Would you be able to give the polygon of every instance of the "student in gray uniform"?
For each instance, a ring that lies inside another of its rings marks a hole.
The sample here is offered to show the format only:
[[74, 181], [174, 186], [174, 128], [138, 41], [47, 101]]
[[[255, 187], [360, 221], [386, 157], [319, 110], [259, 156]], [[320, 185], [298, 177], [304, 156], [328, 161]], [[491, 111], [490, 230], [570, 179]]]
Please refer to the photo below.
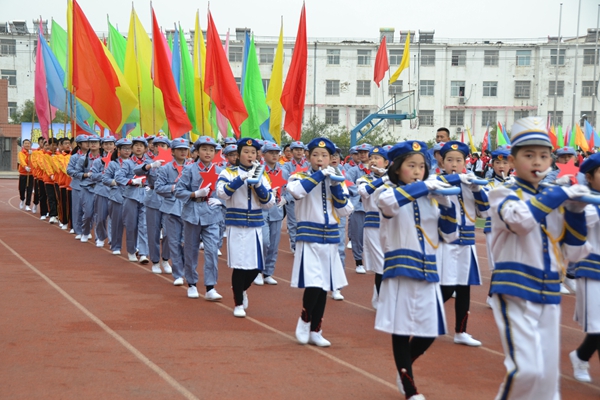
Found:
[[82, 134], [75, 137], [76, 146], [73, 150], [67, 167], [67, 174], [71, 177], [71, 181], [70, 185], [71, 189], [71, 213], [72, 229], [70, 233], [76, 234], [75, 240], [81, 240], [82, 224], [82, 214], [83, 212], [81, 206], [81, 179], [75, 176], [78, 159], [85, 155], [89, 147], [88, 136]]
[[80, 194], [80, 203], [83, 213], [81, 221], [82, 230], [80, 239], [83, 243], [92, 238], [91, 231], [93, 226], [94, 216], [95, 187], [96, 182], [91, 179], [92, 174], [91, 170], [93, 162], [101, 156], [100, 151], [100, 138], [96, 136], [88, 136], [89, 149], [83, 156], [78, 159], [74, 174], [80, 181], [80, 185], [81, 189]]
[[[283, 192], [281, 201], [277, 204], [279, 208], [285, 206], [287, 221], [287, 225], [290, 241], [290, 247], [292, 252], [295, 252], [297, 223], [295, 213], [295, 199], [287, 191]], [[283, 174], [284, 179], [288, 180], [290, 176], [294, 174], [297, 169], [308, 168], [308, 162], [304, 156], [305, 145], [300, 141], [296, 141], [289, 144], [292, 151], [293, 159], [282, 166]]]
[[211, 137], [202, 136], [194, 143], [194, 147], [198, 152], [198, 158], [192, 163], [184, 167], [182, 174], [175, 187], [175, 195], [183, 204], [182, 216], [184, 227], [184, 265], [185, 277], [188, 284], [188, 298], [198, 298], [199, 294], [196, 286], [198, 281], [197, 269], [200, 237], [204, 244], [204, 284], [206, 289], [205, 300], [212, 301], [218, 301], [223, 298], [214, 287], [218, 280], [218, 258], [219, 224], [223, 217], [220, 208], [222, 203], [215, 195], [215, 187], [209, 184], [202, 188], [203, 179], [200, 172], [209, 172], [214, 166], [212, 162], [215, 156], [217, 143]]
[[[340, 241], [338, 245], [338, 253], [339, 253], [342, 266], [345, 268], [345, 253], [346, 247], [345, 242], [347, 221], [347, 217], [339, 217], [340, 222], [339, 223]], [[340, 164], [342, 157], [341, 149], [335, 145], [336, 152], [331, 156], [330, 165], [334, 168], [342, 171], [343, 168]], [[344, 296], [341, 293], [341, 289], [336, 289], [332, 291], [332, 299], [335, 300], [340, 301], [344, 300]]]
[[[147, 159], [147, 143], [145, 138], [141, 137], [136, 137], [132, 139], [133, 147], [132, 145], [133, 154], [129, 159], [125, 161], [117, 172], [115, 178], [116, 182], [124, 188], [123, 215], [123, 222], [126, 233], [126, 243], [129, 261], [134, 262], [138, 261], [136, 253], [139, 253], [140, 257], [139, 262], [143, 265], [149, 263], [148, 254], [148, 246], [144, 200], [146, 181], [145, 177], [138, 175]], [[156, 163], [153, 168], [159, 167], [161, 163]]]
[[188, 141], [182, 138], [176, 138], [171, 141], [171, 148], [173, 160], [158, 169], [158, 174], [155, 186], [155, 192], [163, 198], [160, 208], [164, 218], [164, 227], [167, 233], [166, 237], [163, 240], [163, 244], [166, 239], [169, 249], [175, 286], [181, 286], [184, 282], [184, 250], [183, 246], [184, 240], [184, 225], [181, 218], [182, 210], [182, 202], [175, 197], [175, 190], [177, 182], [180, 178], [183, 172], [184, 167], [187, 163], [186, 158], [189, 152]]
[[[162, 197], [157, 194], [155, 190], [155, 186], [158, 174], [158, 169], [162, 164], [164, 160], [156, 160], [152, 159], [148, 156], [142, 166], [133, 171], [139, 176], [146, 176], [146, 190], [144, 200], [144, 204], [146, 211], [146, 226], [148, 234], [148, 243], [150, 259], [152, 263], [151, 273], [159, 274], [163, 272], [168, 274], [173, 273], [168, 261], [170, 257], [169, 247], [167, 243], [167, 238], [163, 237], [162, 246], [161, 245], [161, 228], [164, 226], [163, 221], [163, 214], [160, 210], [162, 203]], [[157, 136], [153, 141], [153, 148], [155, 149], [154, 158], [158, 153], [158, 148], [167, 149], [170, 147], [170, 141], [163, 136]]]
[[116, 139], [112, 136], [102, 138], [102, 146], [103, 150], [100, 157], [94, 160], [92, 164], [90, 180], [95, 183], [95, 197], [94, 201], [96, 234], [96, 247], [104, 247], [104, 242], [108, 237], [110, 246], [111, 241], [109, 233], [111, 226], [109, 216], [109, 206], [110, 188], [102, 183], [102, 179], [105, 171], [108, 167], [109, 162], [105, 163], [103, 158], [115, 151], [115, 145]]

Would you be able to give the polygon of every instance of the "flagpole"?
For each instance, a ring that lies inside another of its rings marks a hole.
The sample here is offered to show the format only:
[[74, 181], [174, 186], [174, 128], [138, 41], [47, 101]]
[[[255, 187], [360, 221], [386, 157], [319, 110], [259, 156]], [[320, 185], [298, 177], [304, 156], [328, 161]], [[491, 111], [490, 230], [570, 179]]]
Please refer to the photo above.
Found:
[[595, 113], [595, 103], [598, 98], [597, 88], [598, 86], [596, 78], [597, 67], [598, 61], [598, 32], [600, 24], [600, 3], [598, 6], [597, 22], [596, 31], [594, 60], [593, 79], [593, 89], [594, 87], [593, 96], [591, 116], [593, 118], [592, 131], [592, 135], [594, 135], [594, 128], [596, 125], [596, 121], [597, 121]]
[[137, 90], [138, 100], [139, 116], [139, 120], [140, 132], [142, 136], [144, 131], [142, 121], [142, 109], [141, 94], [139, 78], [139, 64], [137, 63], [138, 57], [137, 40], [136, 25], [136, 21], [137, 15], [136, 15], [133, 2], [132, 3], [132, 12], [134, 15], [133, 25], [133, 29], [134, 37], [133, 36], [134, 50], [136, 59], [135, 67], [136, 65], [136, 74]]
[[[207, 134], [204, 131], [205, 117], [204, 112], [205, 110], [204, 105], [203, 90], [202, 83], [203, 85], [202, 74], [202, 70], [201, 63], [202, 61], [200, 57], [200, 41], [199, 43], [200, 36], [198, 32], [195, 32], [195, 37], [197, 49], [198, 51], [194, 53], [194, 56], [198, 61], [199, 86], [200, 86], [199, 91], [200, 104], [201, 108], [202, 123], [202, 127], [199, 131], [199, 134]], [[197, 9], [196, 19], [197, 19], [196, 24], [199, 30], [201, 29], [199, 21], [199, 9]], [[208, 123], [211, 128], [211, 134], [212, 132], [212, 124]]]
[[[179, 51], [181, 60], [180, 65], [180, 81], [179, 83], [183, 93], [183, 103], [185, 106], [186, 113], [188, 109], [187, 101], [186, 90], [185, 80], [184, 78], [184, 83], [182, 86], [181, 83], [182, 77], [184, 76], [183, 69], [183, 47], [184, 43], [180, 40], [181, 36], [180, 34], [181, 28], [179, 20], [178, 23], [173, 25], [175, 25], [175, 31], [178, 36], [179, 36], [178, 39], [180, 43], [180, 47]], [[185, 44], [187, 47], [187, 42]], [[179, 30], [177, 29], [179, 26]], [[193, 126], [192, 129], [193, 131]]]
[[562, 14], [562, 9], [563, 3], [560, 3], [559, 24], [558, 36], [557, 43], [557, 54], [555, 70], [555, 81], [554, 102], [553, 121], [556, 126], [557, 118], [556, 120], [557, 106], [557, 92], [558, 78], [560, 55], [561, 32]]
[[576, 42], [574, 62], [574, 69], [573, 92], [572, 116], [572, 125], [574, 128], [575, 124], [576, 100], [577, 76], [577, 62], [579, 42], [579, 32], [580, 20], [581, 0], [579, 0], [578, 4], [578, 16], [577, 21]]
[[[158, 34], [153, 31], [152, 34], [152, 40], [153, 44], [152, 49], [151, 68], [152, 88], [152, 130], [151, 135], [156, 135], [155, 114], [156, 113], [155, 106], [155, 86], [154, 79], [155, 81], [154, 66], [155, 66], [154, 59], [155, 56], [154, 51], [154, 45], [157, 39], [156, 36]], [[151, 19], [153, 14], [152, 1], [150, 1], [151, 15]], [[152, 19], [152, 26], [154, 26], [154, 22]]]

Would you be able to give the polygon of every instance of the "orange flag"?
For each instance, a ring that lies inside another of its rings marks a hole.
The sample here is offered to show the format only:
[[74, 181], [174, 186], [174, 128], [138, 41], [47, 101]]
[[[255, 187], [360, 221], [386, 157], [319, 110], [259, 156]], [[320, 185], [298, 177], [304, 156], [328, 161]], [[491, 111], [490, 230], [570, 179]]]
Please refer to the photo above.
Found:
[[380, 81], [384, 78], [385, 74], [389, 69], [389, 65], [388, 58], [386, 42], [386, 37], [384, 36], [376, 56], [374, 71], [374, 81], [380, 88]]
[[72, 55], [73, 62], [72, 81], [76, 97], [89, 105], [95, 115], [112, 131], [116, 132], [120, 126], [122, 118], [121, 105], [115, 89], [120, 86], [118, 77], [106, 55], [101, 43], [78, 3], [74, 0], [73, 4]]
[[583, 151], [589, 151], [589, 146], [584, 134], [579, 124], [575, 124], [575, 132], [576, 130], [575, 137], [575, 144], [580, 147]]

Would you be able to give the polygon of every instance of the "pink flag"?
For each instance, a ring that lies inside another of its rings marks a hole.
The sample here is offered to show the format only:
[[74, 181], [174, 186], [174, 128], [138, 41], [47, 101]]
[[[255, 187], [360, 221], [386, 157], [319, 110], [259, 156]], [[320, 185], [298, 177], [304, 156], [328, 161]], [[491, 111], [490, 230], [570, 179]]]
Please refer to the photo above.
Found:
[[[35, 83], [34, 99], [35, 109], [42, 133], [42, 136], [47, 139], [48, 138], [49, 126], [53, 118], [56, 109], [51, 111], [46, 84], [46, 77], [42, 53], [42, 44], [37, 45], [36, 56]], [[45, 39], [42, 33], [41, 19], [40, 17], [39, 37], [39, 41], [43, 41]]]
[[[228, 136], [228, 121], [224, 115], [217, 109], [216, 110], [216, 118], [218, 129], [224, 139]], [[229, 54], [228, 50], [229, 44], [229, 29], [227, 32], [225, 45], [224, 46], [225, 54]]]

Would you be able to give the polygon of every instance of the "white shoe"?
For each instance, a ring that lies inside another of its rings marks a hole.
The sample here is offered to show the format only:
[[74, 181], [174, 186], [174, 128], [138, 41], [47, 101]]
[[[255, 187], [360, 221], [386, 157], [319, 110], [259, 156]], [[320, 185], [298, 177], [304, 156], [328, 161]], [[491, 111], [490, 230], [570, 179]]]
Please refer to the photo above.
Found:
[[40, 219], [41, 220], [46, 220], [47, 217], [44, 215], [45, 216], [41, 216]]
[[222, 253], [219, 249], [218, 252], [218, 256], [222, 256]]
[[425, 400], [427, 399], [423, 396], [425, 395], [420, 394], [416, 394], [412, 396], [407, 400]]
[[256, 285], [260, 286], [264, 285], [264, 281], [263, 277], [261, 273], [259, 273], [256, 277], [253, 283]]
[[378, 305], [378, 301], [379, 295], [377, 292], [376, 286], [374, 285], [373, 293], [371, 303], [372, 301], [372, 307], [376, 310]]
[[24, 205], [25, 203], [24, 201], [20, 201], [19, 207], [21, 210], [24, 209]]
[[74, 229], [72, 229], [68, 232], [71, 234], [75, 234], [75, 233]]
[[588, 371], [589, 367], [589, 362], [584, 361], [579, 359], [576, 349], [569, 354], [569, 357], [573, 366], [574, 374], [574, 378], [581, 382], [591, 382], [592, 380], [590, 376]]
[[61, 226], [61, 230], [66, 230], [68, 229], [68, 225], [66, 224], [64, 224]]
[[344, 296], [342, 295], [340, 290], [335, 290], [332, 292], [332, 296], [333, 300], [335, 300], [339, 301], [344, 300]]
[[96, 239], [96, 247], [99, 247], [100, 248], [104, 246], [104, 241], [99, 239]]
[[91, 232], [88, 236], [88, 240], [92, 239], [92, 235]]
[[80, 240], [82, 237], [83, 236], [79, 234], [75, 236], [75, 240]]
[[161, 263], [162, 270], [163, 268], [164, 273], [169, 274], [173, 273], [172, 272], [172, 269], [168, 261], [169, 260], [161, 260], [160, 265]]
[[158, 264], [153, 264], [151, 268], [152, 273], [157, 274], [161, 274], [162, 272], [160, 265], [160, 264], [156, 263]]
[[111, 253], [114, 255], [121, 255], [121, 251], [120, 250], [116, 250]]
[[277, 285], [278, 283], [272, 276], [268, 276], [264, 278], [264, 283], [268, 284], [269, 285]]
[[222, 299], [222, 297], [214, 288], [205, 293], [205, 300], [210, 301], [218, 301]]
[[453, 292], [451, 297], [454, 298], [456, 298], [456, 292]]
[[146, 257], [148, 256], [141, 256], [139, 260], [140, 263], [143, 264], [148, 264], [150, 262], [148, 258]]
[[50, 217], [49, 222], [50, 224], [54, 224], [58, 222], [58, 219], [55, 217]]
[[202, 241], [199, 246], [199, 249], [202, 250], [204, 249], [204, 244]]
[[189, 288], [188, 286], [187, 294], [188, 298], [199, 298], [199, 294], [196, 286], [190, 286]]
[[295, 335], [298, 341], [302, 344], [306, 344], [309, 342], [310, 326], [310, 322], [304, 322], [301, 317], [299, 317], [295, 333]]
[[361, 274], [366, 274], [366, 271], [363, 265], [360, 265], [356, 267], [356, 273]]
[[352, 249], [352, 243], [350, 240], [346, 246], [347, 249]]
[[87, 242], [89, 237], [86, 235], [82, 235], [80, 239], [80, 240], [82, 243], [86, 243]]
[[560, 293], [563, 294], [570, 294], [570, 292], [565, 285], [561, 283], [560, 288]]
[[244, 291], [243, 294], [243, 308], [245, 311], [248, 307], [249, 305], [248, 294], [247, 296], [247, 291]]
[[223, 234], [223, 238], [227, 238], [227, 233], [226, 230]]
[[332, 344], [322, 336], [322, 330], [318, 332], [313, 332], [312, 330], [309, 334], [309, 343], [315, 345], [319, 347], [328, 347]]
[[574, 293], [576, 292], [577, 282], [575, 279], [570, 279], [572, 278], [565, 277], [564, 280], [564, 284], [570, 291]]
[[463, 333], [456, 333], [454, 339], [454, 343], [459, 344], [461, 344], [474, 347], [478, 347], [482, 345], [480, 341], [473, 339], [471, 335], [465, 332], [461, 332]]
[[32, 211], [32, 209], [28, 206], [26, 206], [25, 209], [27, 211]]
[[35, 214], [37, 211], [37, 205], [34, 204], [31, 211]]
[[137, 262], [138, 260], [136, 255], [134, 254], [132, 254], [128, 253], [128, 261], [133, 262]]
[[234, 309], [233, 314], [235, 317], [240, 318], [244, 318], [246, 317], [246, 313], [243, 307], [244, 306], [236, 306]]
[[174, 286], [182, 286], [184, 282], [184, 281], [182, 277], [175, 279], [173, 283]]
[[488, 296], [486, 299], [486, 303], [488, 307], [488, 308], [492, 308], [492, 297]]

